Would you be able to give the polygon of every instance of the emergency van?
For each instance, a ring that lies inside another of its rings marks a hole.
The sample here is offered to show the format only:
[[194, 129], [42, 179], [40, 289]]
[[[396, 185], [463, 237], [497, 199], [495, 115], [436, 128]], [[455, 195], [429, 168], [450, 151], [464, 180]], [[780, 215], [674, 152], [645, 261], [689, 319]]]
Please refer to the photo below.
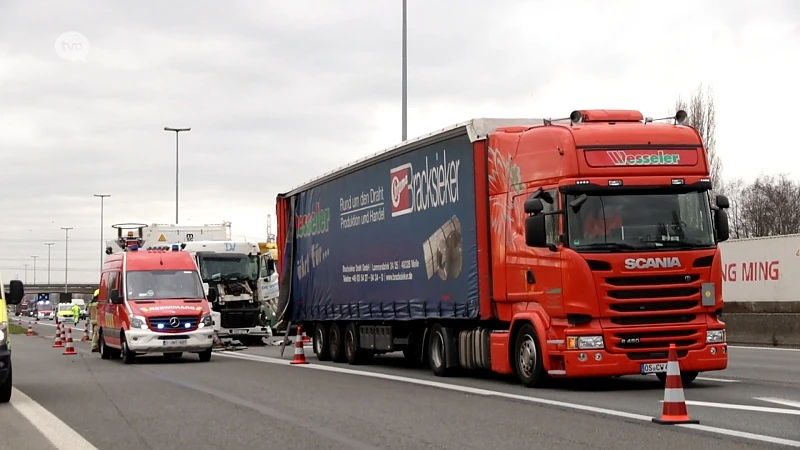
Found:
[[[23, 283], [19, 280], [11, 280], [9, 284], [9, 290], [7, 293], [4, 288], [0, 289], [0, 403], [9, 403], [12, 393], [12, 371], [10, 341], [10, 330], [8, 316], [8, 305], [18, 305], [22, 300], [24, 296], [24, 290]], [[0, 274], [0, 286], [4, 286], [2, 278]]]
[[206, 362], [211, 359], [214, 333], [211, 311], [197, 265], [191, 255], [175, 247], [174, 251], [156, 250], [140, 250], [143, 243], [140, 228], [138, 238], [131, 231], [124, 237], [120, 226], [117, 244], [121, 251], [116, 252], [110, 246], [107, 250], [100, 281], [97, 312], [98, 316], [100, 354], [102, 359], [122, 359], [125, 364], [133, 363], [137, 355], [159, 353], [171, 357], [180, 357], [183, 352], [199, 353], [200, 361]]

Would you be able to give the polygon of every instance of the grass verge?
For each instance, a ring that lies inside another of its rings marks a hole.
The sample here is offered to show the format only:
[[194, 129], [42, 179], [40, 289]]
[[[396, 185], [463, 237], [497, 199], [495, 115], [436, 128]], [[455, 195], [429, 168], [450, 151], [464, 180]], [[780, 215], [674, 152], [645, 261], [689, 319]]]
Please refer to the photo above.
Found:
[[26, 334], [27, 330], [27, 328], [11, 323], [9, 323], [9, 330], [11, 335], [22, 335]]

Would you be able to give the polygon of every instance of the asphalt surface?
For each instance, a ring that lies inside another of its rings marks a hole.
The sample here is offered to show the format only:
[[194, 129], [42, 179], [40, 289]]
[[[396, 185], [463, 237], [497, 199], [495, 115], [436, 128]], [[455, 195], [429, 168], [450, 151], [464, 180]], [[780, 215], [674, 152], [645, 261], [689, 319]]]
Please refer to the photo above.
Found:
[[[561, 382], [545, 389], [526, 389], [505, 378], [486, 376], [437, 378], [424, 369], [407, 367], [403, 359], [385, 355], [362, 367], [318, 362], [307, 347], [308, 366], [290, 366], [292, 347], [279, 359], [279, 347], [255, 347], [240, 351], [216, 353], [208, 363], [200, 363], [193, 353], [175, 361], [151, 356], [141, 358], [135, 365], [125, 366], [119, 360], [105, 361], [88, 352], [88, 343], [78, 342], [83, 329], [73, 330], [79, 355], [65, 356], [52, 346], [54, 327], [48, 323], [34, 326], [40, 337], [15, 336], [12, 342], [15, 392], [11, 404], [0, 406], [0, 449], [80, 449], [79, 445], [63, 446], [68, 433], [50, 423], [61, 421], [97, 449], [274, 448], [398, 448], [610, 449], [744, 449], [783, 448], [774, 439], [800, 440], [800, 352], [733, 348], [728, 370], [702, 375], [716, 380], [699, 380], [685, 390], [691, 416], [701, 421], [699, 427], [656, 425], [649, 420], [660, 415], [663, 389], [654, 377], [629, 377], [578, 382]], [[697, 401], [774, 408], [755, 412], [690, 403]], [[56, 417], [50, 422], [44, 414], [34, 415], [33, 402]], [[762, 434], [774, 443], [754, 440], [742, 433]], [[753, 398], [773, 397], [773, 403]]]

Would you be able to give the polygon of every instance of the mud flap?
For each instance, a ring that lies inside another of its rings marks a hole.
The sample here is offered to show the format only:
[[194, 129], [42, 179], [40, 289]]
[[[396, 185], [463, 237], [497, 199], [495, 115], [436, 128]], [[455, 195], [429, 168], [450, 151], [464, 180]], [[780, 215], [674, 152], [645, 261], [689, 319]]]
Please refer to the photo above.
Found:
[[458, 337], [458, 333], [452, 328], [443, 326], [442, 331], [445, 342], [446, 348], [445, 350], [446, 358], [445, 364], [447, 368], [459, 368], [460, 366], [459, 352]]

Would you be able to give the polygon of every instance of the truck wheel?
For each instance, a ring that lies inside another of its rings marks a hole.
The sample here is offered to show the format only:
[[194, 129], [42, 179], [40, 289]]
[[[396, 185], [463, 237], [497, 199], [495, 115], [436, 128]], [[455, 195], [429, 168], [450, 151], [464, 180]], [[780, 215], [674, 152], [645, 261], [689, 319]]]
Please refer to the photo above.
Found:
[[357, 332], [355, 323], [351, 322], [346, 326], [344, 337], [344, 350], [346, 359], [349, 364], [354, 365], [361, 364], [364, 359], [364, 352], [359, 349]]
[[523, 386], [531, 388], [536, 387], [539, 383], [542, 377], [543, 371], [543, 364], [540, 345], [534, 327], [529, 324], [525, 324], [517, 332], [514, 350], [514, 367], [518, 377]]
[[453, 348], [446, 345], [446, 339], [443, 329], [440, 324], [435, 324], [431, 329], [429, 340], [429, 357], [430, 367], [433, 373], [437, 376], [444, 377], [452, 375], [454, 371], [453, 368], [448, 368], [446, 364], [447, 358], [447, 348]]
[[345, 358], [344, 352], [342, 350], [344, 342], [343, 335], [341, 328], [337, 322], [333, 322], [330, 327], [328, 337], [329, 352], [331, 356], [331, 360], [335, 362], [344, 362]]
[[315, 327], [313, 338], [313, 350], [319, 361], [327, 361], [331, 360], [330, 348], [328, 347], [326, 337], [329, 333], [328, 327], [323, 323], [317, 323]]
[[198, 353], [200, 362], [208, 362], [211, 360], [212, 354], [212, 348], [208, 349]]
[[12, 394], [12, 366], [9, 360], [8, 374], [7, 378], [4, 383], [0, 387], [0, 404], [9, 402], [11, 398]]
[[135, 360], [135, 353], [129, 349], [127, 341], [123, 333], [120, 335], [121, 349], [121, 354], [124, 364], [128, 365], [132, 364]]

